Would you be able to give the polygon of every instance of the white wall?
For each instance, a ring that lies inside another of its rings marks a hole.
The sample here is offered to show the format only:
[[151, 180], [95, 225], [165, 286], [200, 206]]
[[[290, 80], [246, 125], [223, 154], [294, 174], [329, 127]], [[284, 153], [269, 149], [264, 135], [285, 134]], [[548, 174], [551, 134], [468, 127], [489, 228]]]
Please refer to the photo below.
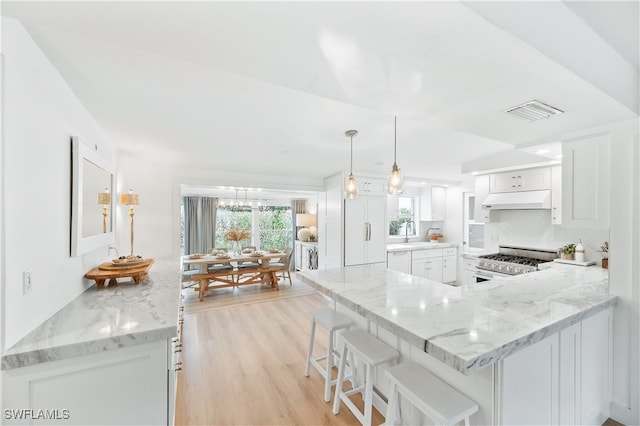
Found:
[[[152, 160], [149, 155], [121, 155], [119, 159], [118, 184], [119, 190], [131, 188], [140, 195], [140, 204], [135, 208], [134, 225], [134, 254], [150, 257], [180, 256], [180, 185], [227, 186], [259, 187], [273, 189], [319, 191], [323, 190], [322, 180], [294, 178], [286, 175], [286, 170], [282, 170], [283, 176], [271, 176], [257, 175], [244, 171], [225, 171], [209, 169], [182, 167]], [[129, 252], [129, 223], [126, 209], [117, 209], [118, 237], [117, 246], [120, 253]], [[317, 209], [318, 197], [309, 197], [307, 208], [314, 213]]]
[[[94, 120], [21, 25], [15, 20], [2, 18], [2, 47], [4, 58], [3, 94], [2, 187], [3, 207], [2, 256], [3, 262], [2, 287], [3, 293], [2, 348], [8, 348], [91, 285], [82, 276], [106, 258], [106, 249], [75, 258], [70, 257], [71, 153], [70, 136], [76, 135], [87, 141], [97, 144], [102, 155], [114, 162], [114, 152]], [[32, 271], [33, 292], [22, 295], [22, 273], [28, 270]]]

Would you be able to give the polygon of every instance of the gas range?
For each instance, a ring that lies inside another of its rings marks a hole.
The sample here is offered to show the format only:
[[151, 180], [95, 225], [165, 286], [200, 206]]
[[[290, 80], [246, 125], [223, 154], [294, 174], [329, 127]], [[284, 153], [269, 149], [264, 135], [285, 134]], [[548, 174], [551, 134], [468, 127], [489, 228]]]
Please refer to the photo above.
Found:
[[559, 256], [557, 251], [513, 246], [499, 246], [499, 252], [495, 254], [491, 254], [480, 256], [476, 263], [476, 268], [479, 269], [492, 272], [494, 276], [505, 275], [517, 275], [537, 271], [539, 264], [551, 261]]

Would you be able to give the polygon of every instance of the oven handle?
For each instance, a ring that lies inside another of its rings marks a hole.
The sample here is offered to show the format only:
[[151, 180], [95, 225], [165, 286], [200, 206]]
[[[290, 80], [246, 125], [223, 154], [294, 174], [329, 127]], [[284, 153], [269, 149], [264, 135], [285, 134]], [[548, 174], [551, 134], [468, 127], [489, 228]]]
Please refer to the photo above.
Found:
[[476, 269], [476, 275], [485, 278], [487, 278], [491, 279], [495, 276], [490, 273], [479, 269]]

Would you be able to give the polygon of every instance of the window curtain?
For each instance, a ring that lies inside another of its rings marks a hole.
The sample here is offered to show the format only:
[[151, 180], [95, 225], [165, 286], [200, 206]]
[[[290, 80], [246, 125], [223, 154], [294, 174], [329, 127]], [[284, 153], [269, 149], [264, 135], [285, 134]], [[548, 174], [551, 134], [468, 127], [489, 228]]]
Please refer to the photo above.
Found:
[[[294, 241], [297, 240], [298, 225], [296, 219], [298, 214], [306, 213], [306, 200], [292, 200], [291, 203], [292, 220], [293, 228], [293, 237]], [[296, 266], [295, 263], [295, 255], [293, 255], [291, 259], [291, 267], [294, 271]], [[295, 245], [294, 248], [295, 251]]]
[[199, 247], [200, 247], [198, 233], [199, 205], [199, 197], [195, 196], [183, 196], [184, 220], [184, 254], [186, 255], [200, 252]]
[[202, 197], [201, 202], [201, 208], [202, 214], [201, 227], [202, 247], [201, 253], [207, 253], [208, 249], [215, 247], [216, 216], [218, 203], [218, 198], [206, 197]]

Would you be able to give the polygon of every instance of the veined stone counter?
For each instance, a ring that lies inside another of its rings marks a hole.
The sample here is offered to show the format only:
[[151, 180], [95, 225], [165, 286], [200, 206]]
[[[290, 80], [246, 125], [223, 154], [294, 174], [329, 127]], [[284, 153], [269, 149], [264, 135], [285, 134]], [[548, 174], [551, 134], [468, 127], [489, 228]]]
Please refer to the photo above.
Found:
[[517, 276], [494, 279], [484, 283], [454, 287], [372, 265], [357, 266], [304, 272], [299, 275], [302, 280], [346, 307], [384, 328], [460, 372], [469, 375], [582, 320], [615, 304], [617, 299], [608, 293], [608, 272], [598, 267], [583, 267], [555, 264], [547, 269]]
[[454, 243], [439, 242], [435, 243], [429, 242], [411, 242], [407, 243], [395, 243], [387, 245], [387, 252], [408, 251], [420, 250], [437, 249], [449, 248], [458, 247], [458, 244]]
[[114, 287], [107, 287], [99, 290], [92, 286], [5, 352], [2, 356], [2, 369], [5, 370], [94, 353], [145, 343], [169, 339], [177, 335], [177, 322], [180, 299], [180, 263], [174, 259], [156, 260], [150, 269], [148, 280], [138, 285], [124, 283]]

